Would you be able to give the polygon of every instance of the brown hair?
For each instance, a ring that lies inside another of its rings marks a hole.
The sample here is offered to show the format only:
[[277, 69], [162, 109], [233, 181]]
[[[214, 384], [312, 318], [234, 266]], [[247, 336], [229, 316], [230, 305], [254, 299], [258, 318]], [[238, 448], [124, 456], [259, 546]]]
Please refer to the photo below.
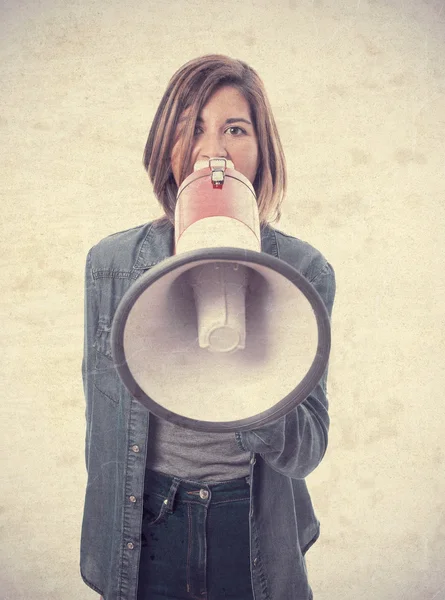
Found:
[[276, 125], [263, 83], [255, 70], [242, 61], [222, 55], [212, 54], [193, 59], [181, 67], [171, 78], [156, 112], [146, 143], [143, 159], [143, 164], [149, 175], [155, 195], [163, 208], [167, 218], [173, 223], [176, 198], [178, 189], [171, 168], [171, 156], [177, 125], [183, 111], [189, 108], [188, 118], [182, 133], [180, 182], [187, 176], [191, 157], [196, 120], [202, 108], [217, 89], [225, 85], [233, 86], [244, 95], [249, 105], [252, 119], [258, 142], [259, 164], [255, 180], [253, 184], [257, 198], [260, 220], [262, 224], [273, 221], [278, 221], [281, 215], [280, 207], [286, 191], [287, 183], [286, 165], [284, 154]]

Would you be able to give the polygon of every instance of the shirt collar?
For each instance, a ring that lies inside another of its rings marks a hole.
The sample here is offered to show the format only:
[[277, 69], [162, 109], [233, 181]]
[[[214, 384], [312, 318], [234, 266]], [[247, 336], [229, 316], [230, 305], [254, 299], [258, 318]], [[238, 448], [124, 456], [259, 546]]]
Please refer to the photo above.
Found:
[[[134, 265], [134, 269], [138, 269], [145, 270], [150, 268], [174, 254], [174, 228], [170, 221], [164, 220], [151, 222], [148, 226], [148, 231], [142, 243]], [[277, 243], [274, 228], [267, 224], [261, 226], [261, 251], [278, 257]]]

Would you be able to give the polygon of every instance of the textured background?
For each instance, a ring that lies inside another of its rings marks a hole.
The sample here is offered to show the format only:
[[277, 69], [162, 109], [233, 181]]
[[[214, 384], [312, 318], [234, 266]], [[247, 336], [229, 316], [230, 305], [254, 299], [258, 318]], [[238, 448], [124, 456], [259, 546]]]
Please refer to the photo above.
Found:
[[1, 0], [1, 179], [2, 183], [0, 248], [4, 291], [0, 299], [4, 356], [1, 369], [2, 469], [0, 596], [6, 600], [86, 600], [98, 596], [82, 583], [78, 570], [79, 539], [85, 481], [84, 456], [84, 404], [80, 373], [83, 329], [83, 272], [87, 249], [107, 234], [141, 224], [160, 214], [141, 163], [142, 151], [155, 110], [172, 73], [190, 58], [215, 51], [243, 59], [256, 68], [266, 84], [287, 155], [290, 183], [280, 228], [317, 246], [335, 267], [338, 289], [333, 318], [333, 343], [329, 388], [332, 422], [329, 450], [321, 466], [307, 479], [322, 526], [322, 538], [308, 553], [308, 569], [316, 600], [444, 600], [445, 582], [444, 319], [445, 6], [442, 0], [228, 0], [224, 2], [112, 0]]

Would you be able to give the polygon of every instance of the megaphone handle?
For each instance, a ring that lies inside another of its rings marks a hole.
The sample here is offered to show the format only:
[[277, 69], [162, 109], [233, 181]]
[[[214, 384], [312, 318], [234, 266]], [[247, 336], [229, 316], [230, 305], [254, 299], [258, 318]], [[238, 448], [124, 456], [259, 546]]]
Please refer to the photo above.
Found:
[[217, 352], [228, 352], [245, 348], [245, 296], [247, 281], [247, 268], [235, 263], [209, 263], [191, 269], [188, 274], [189, 282], [193, 289], [197, 313], [198, 333], [198, 340], [199, 346]]

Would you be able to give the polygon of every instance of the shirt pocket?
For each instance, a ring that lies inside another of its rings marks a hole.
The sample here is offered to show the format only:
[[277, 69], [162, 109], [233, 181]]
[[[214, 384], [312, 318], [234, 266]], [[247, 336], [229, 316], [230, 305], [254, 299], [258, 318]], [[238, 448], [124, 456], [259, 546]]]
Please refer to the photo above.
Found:
[[111, 348], [111, 324], [100, 320], [94, 341], [95, 355], [94, 378], [94, 385], [97, 390], [110, 401], [114, 404], [118, 404], [121, 393], [122, 385], [117, 371], [114, 365]]

